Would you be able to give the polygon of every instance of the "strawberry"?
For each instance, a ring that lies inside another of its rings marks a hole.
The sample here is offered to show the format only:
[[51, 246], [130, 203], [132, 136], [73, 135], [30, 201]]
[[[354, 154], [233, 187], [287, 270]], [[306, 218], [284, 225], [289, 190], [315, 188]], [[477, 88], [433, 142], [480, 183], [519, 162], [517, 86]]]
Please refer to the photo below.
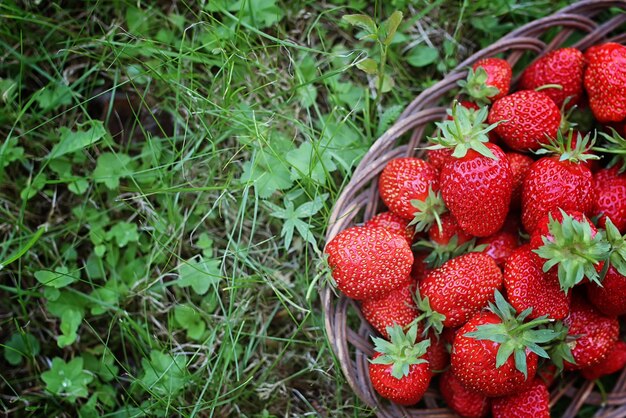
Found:
[[428, 234], [430, 240], [437, 244], [444, 245], [449, 244], [451, 239], [455, 236], [457, 237], [457, 246], [469, 241], [473, 238], [463, 231], [454, 217], [450, 213], [446, 213], [440, 216], [440, 225], [434, 225], [429, 229]]
[[626, 236], [622, 237], [614, 224], [607, 217], [606, 224], [606, 234], [607, 240], [611, 248], [609, 252], [609, 259], [596, 266], [597, 271], [604, 276], [601, 286], [596, 283], [589, 283], [587, 286], [587, 293], [590, 301], [599, 311], [608, 316], [620, 316], [626, 314]]
[[603, 376], [615, 373], [622, 370], [626, 365], [626, 343], [622, 341], [618, 341], [613, 347], [605, 359], [594, 365], [593, 366], [581, 369], [581, 373], [583, 377], [589, 380], [595, 380]]
[[539, 379], [535, 379], [529, 387], [522, 391], [511, 395], [492, 399], [492, 407], [491, 409], [493, 418], [550, 418], [549, 393], [547, 386]]
[[391, 211], [404, 218], [410, 220], [414, 219], [417, 210], [411, 201], [425, 201], [429, 194], [429, 189], [438, 190], [438, 174], [436, 169], [426, 161], [416, 158], [397, 158], [388, 162], [380, 175], [378, 187], [380, 195], [384, 203]]
[[497, 146], [489, 143], [485, 145], [495, 158], [487, 157], [473, 150], [469, 150], [465, 156], [449, 162], [442, 169], [440, 178], [443, 199], [452, 214], [466, 233], [479, 237], [489, 236], [499, 230], [502, 226], [506, 217], [511, 198], [513, 177], [508, 161], [502, 150]]
[[468, 234], [479, 237], [488, 236], [500, 229], [507, 215], [512, 189], [512, 174], [508, 160], [502, 150], [497, 146], [488, 142], [487, 134], [495, 126], [486, 126], [484, 123], [488, 109], [483, 108], [472, 116], [469, 111], [455, 102], [451, 112], [454, 119], [437, 124], [440, 133], [437, 138], [431, 138], [437, 145], [431, 147], [455, 148], [451, 158], [446, 162], [441, 171], [440, 178], [441, 193], [446, 206], [464, 231]]
[[[448, 160], [451, 157], [453, 150], [448, 148], [442, 149], [427, 149], [426, 154], [428, 161], [440, 172], [443, 166]], [[475, 117], [475, 111], [480, 110], [480, 106], [473, 102], [465, 101], [460, 101], [459, 105], [469, 110], [470, 118]], [[493, 132], [492, 130], [489, 134], [489, 141], [494, 142], [496, 138], [491, 135]], [[451, 114], [447, 114], [447, 120], [454, 120]]]
[[458, 414], [461, 418], [481, 418], [486, 417], [490, 409], [490, 399], [480, 394], [470, 391], [463, 386], [452, 372], [448, 370], [441, 375], [439, 382], [439, 388], [442, 396], [447, 405]]
[[511, 169], [513, 176], [513, 190], [511, 198], [511, 207], [519, 208], [521, 204], [522, 188], [524, 179], [534, 161], [531, 157], [520, 153], [510, 152], [506, 153]]
[[585, 57], [588, 63], [584, 78], [584, 86], [589, 97], [589, 105], [596, 119], [602, 123], [623, 121], [626, 117], [626, 47], [617, 43], [606, 43], [589, 48], [585, 53]]
[[551, 219], [560, 223], [564, 220], [564, 215], [569, 216], [576, 221], [588, 223], [591, 230], [592, 238], [597, 234], [597, 229], [583, 213], [576, 210], [571, 210], [563, 211], [557, 208], [550, 211], [543, 216], [538, 222], [535, 230], [531, 236], [530, 244], [533, 249], [536, 249], [540, 247], [544, 244], [544, 236], [548, 241], [553, 242], [555, 238], [550, 232], [549, 227], [550, 221]]
[[431, 343], [427, 350], [430, 365], [432, 373], [440, 373], [448, 368], [449, 364], [449, 343], [446, 342], [445, 339], [431, 332], [429, 338]]
[[562, 88], [550, 87], [541, 90], [553, 100], [558, 107], [562, 106], [567, 98], [569, 98], [568, 107], [577, 104], [583, 93], [583, 74], [585, 62], [582, 52], [574, 48], [561, 48], [552, 51], [541, 57], [527, 67], [521, 75], [520, 84], [520, 89], [525, 90], [533, 90], [546, 85], [557, 85]]
[[604, 228], [607, 216], [611, 219], [620, 232], [626, 233], [626, 174], [619, 174], [617, 168], [615, 168], [601, 170], [595, 173], [594, 177], [596, 188], [596, 199], [593, 214], [599, 218], [598, 225]]
[[425, 313], [427, 330], [432, 325], [439, 333], [442, 326], [455, 327], [463, 324], [484, 307], [493, 299], [494, 291], [501, 288], [502, 282], [502, 273], [493, 259], [484, 253], [474, 252], [457, 257], [444, 263], [441, 267], [434, 270], [423, 279], [418, 287], [422, 300], [418, 300], [418, 308]]
[[415, 280], [418, 284], [426, 275], [430, 273], [431, 269], [425, 260], [430, 254], [421, 252], [417, 252], [414, 256], [414, 261], [411, 272], [411, 278]]
[[555, 138], [561, 122], [561, 114], [559, 108], [545, 93], [532, 90], [522, 90], [499, 99], [492, 105], [488, 118], [489, 124], [501, 123], [495, 127], [495, 131], [504, 142], [512, 149], [518, 151], [538, 150], [542, 144], [548, 143], [546, 137]]
[[550, 387], [555, 381], [559, 374], [559, 370], [554, 364], [550, 363], [544, 363], [537, 371], [537, 378], [544, 382], [547, 387]]
[[430, 149], [426, 150], [426, 155], [428, 160], [431, 164], [434, 168], [435, 167], [439, 172], [447, 160], [451, 157], [453, 150], [445, 148], [443, 149]]
[[[600, 266], [601, 261], [609, 257], [610, 245], [582, 213], [574, 211], [570, 214], [559, 208], [559, 216], [553, 217], [554, 210], [548, 214], [547, 231], [542, 231], [544, 223], [540, 221], [541, 228], [537, 228], [531, 239], [531, 245], [539, 246], [533, 251], [543, 259], [543, 271], [551, 271], [556, 267], [559, 282], [562, 290], [567, 291], [576, 285], [582, 282], [585, 277], [590, 280], [597, 283], [601, 280], [597, 270]], [[576, 219], [577, 215], [580, 220]]]
[[408, 281], [413, 261], [413, 255], [406, 239], [383, 228], [351, 227], [341, 232], [327, 244], [325, 251], [328, 255], [328, 263], [337, 286], [346, 296], [359, 300], [382, 297]]
[[501, 230], [495, 234], [478, 240], [478, 245], [484, 245], [487, 247], [482, 251], [494, 259], [499, 267], [503, 267], [506, 260], [518, 246], [519, 242], [517, 234], [505, 230]]
[[386, 338], [390, 338], [387, 332], [387, 327], [398, 325], [403, 328], [410, 324], [417, 318], [418, 314], [413, 298], [416, 283], [412, 280], [392, 291], [384, 297], [377, 299], [368, 299], [361, 302], [361, 310], [364, 317], [378, 332]]
[[529, 318], [537, 318], [544, 315], [557, 320], [564, 319], [569, 313], [569, 295], [561, 291], [556, 271], [551, 270], [546, 273], [542, 271], [543, 260], [531, 250], [530, 245], [524, 245], [516, 250], [507, 260], [504, 269], [504, 285], [510, 303], [519, 314], [527, 309], [532, 308]]
[[406, 239], [408, 244], [411, 245], [413, 241], [414, 229], [409, 226], [409, 221], [394, 213], [389, 211], [383, 212], [376, 215], [364, 224], [365, 227], [381, 227], [387, 229], [389, 232], [400, 235]]
[[510, 88], [512, 76], [512, 69], [509, 63], [505, 60], [498, 58], [486, 58], [478, 61], [474, 64], [468, 74], [467, 80], [463, 80], [458, 83], [469, 96], [474, 100], [483, 103], [494, 102], [507, 94]]
[[565, 368], [571, 370], [585, 368], [595, 365], [604, 360], [617, 341], [619, 333], [619, 325], [618, 320], [614, 317], [608, 317], [601, 314], [579, 295], [573, 295], [568, 317], [564, 320], [564, 324], [569, 327], [568, 334], [572, 337], [577, 337], [573, 343], [570, 343], [572, 356], [576, 363], [569, 362], [565, 363]]
[[537, 370], [538, 354], [546, 358], [548, 353], [538, 344], [550, 342], [557, 334], [549, 329], [539, 329], [539, 327], [547, 323], [549, 319], [542, 318], [524, 322], [526, 312], [514, 318], [515, 311], [505, 300], [500, 293], [496, 292], [495, 297], [496, 305], [490, 304], [490, 310], [477, 313], [457, 331], [451, 354], [451, 365], [453, 373], [467, 389], [489, 397], [510, 395], [521, 391], [531, 383]]
[[572, 136], [571, 131], [566, 140], [559, 131], [556, 142], [544, 148], [548, 152], [553, 152], [561, 155], [544, 157], [534, 162], [524, 180], [522, 192], [522, 221], [526, 230], [532, 234], [536, 228], [538, 221], [547, 213], [556, 208], [560, 208], [564, 210], [577, 210], [586, 214], [590, 213], [594, 205], [595, 197], [593, 176], [590, 170], [579, 162], [598, 157], [585, 153], [590, 146], [589, 137], [579, 138], [574, 149], [572, 145]]
[[373, 338], [376, 352], [369, 365], [369, 374], [374, 388], [381, 396], [401, 405], [412, 405], [418, 402], [422, 397], [429, 385], [432, 375], [428, 361], [426, 350], [430, 343], [429, 339], [416, 343], [417, 333], [417, 325], [413, 325], [405, 335], [400, 326], [389, 327], [388, 331], [390, 342], [380, 338]]

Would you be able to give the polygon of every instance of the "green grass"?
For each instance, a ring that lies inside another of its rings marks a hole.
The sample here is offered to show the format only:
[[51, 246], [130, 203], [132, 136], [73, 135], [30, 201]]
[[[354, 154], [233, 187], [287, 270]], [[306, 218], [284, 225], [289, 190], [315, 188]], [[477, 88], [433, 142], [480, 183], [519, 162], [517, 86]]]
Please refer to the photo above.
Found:
[[[242, 416], [367, 415], [371, 413], [351, 392], [326, 341], [317, 287], [326, 277], [320, 251], [332, 205], [359, 159], [413, 97], [444, 75], [464, 57], [521, 24], [552, 12], [564, 3], [495, 1], [461, 2], [395, 0], [373, 4], [357, 0], [312, 1], [170, 2], [141, 3], [121, 0], [110, 2], [69, 2], [63, 7], [43, 2], [8, 1], [0, 4], [0, 137], [0, 296], [4, 302], [0, 315], [0, 413], [15, 416]], [[381, 64], [380, 49], [373, 43], [356, 39], [359, 32], [340, 19], [345, 13], [367, 13], [380, 23], [397, 8], [405, 17]], [[373, 58], [396, 85], [382, 95], [373, 79], [355, 66], [367, 56]]]

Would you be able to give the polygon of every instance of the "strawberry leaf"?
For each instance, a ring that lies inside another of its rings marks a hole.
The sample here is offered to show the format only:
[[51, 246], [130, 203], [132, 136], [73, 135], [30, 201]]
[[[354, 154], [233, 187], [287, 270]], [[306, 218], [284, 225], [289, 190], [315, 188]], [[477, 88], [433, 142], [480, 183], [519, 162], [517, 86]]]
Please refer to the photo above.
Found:
[[493, 97], [500, 93], [500, 90], [496, 87], [487, 85], [488, 75], [486, 71], [483, 67], [479, 66], [476, 70], [469, 68], [466, 80], [460, 80], [457, 84], [462, 88], [462, 92], [466, 94], [473, 99], [476, 103], [483, 104], [489, 104], [490, 102], [489, 97]]

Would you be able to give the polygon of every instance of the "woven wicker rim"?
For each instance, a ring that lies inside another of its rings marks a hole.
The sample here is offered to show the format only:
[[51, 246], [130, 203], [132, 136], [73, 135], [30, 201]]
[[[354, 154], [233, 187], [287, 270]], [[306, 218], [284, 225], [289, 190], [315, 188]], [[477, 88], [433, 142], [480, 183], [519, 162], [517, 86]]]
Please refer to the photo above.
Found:
[[[451, 90], [457, 88], [457, 81], [466, 77], [468, 67], [480, 59], [502, 53], [510, 64], [514, 65], [526, 51], [532, 51], [540, 56], [563, 45], [572, 34], [579, 33], [585, 35], [574, 46], [582, 50], [602, 41], [626, 43], [626, 33], [610, 38], [606, 36], [626, 22], [626, 1], [584, 0], [569, 6], [550, 16], [536, 20], [510, 33], [492, 45], [479, 51], [461, 63], [442, 80], [425, 90], [410, 103], [398, 119], [372, 146], [355, 170], [351, 179], [337, 200], [330, 217], [326, 238], [326, 243], [343, 229], [370, 218], [379, 211], [380, 201], [378, 194], [376, 179], [388, 161], [396, 157], [420, 155], [415, 149], [423, 139], [424, 129], [429, 123], [441, 120], [446, 114], [446, 107], [441, 107], [441, 100]], [[367, 359], [374, 353], [370, 337], [375, 332], [363, 318], [356, 302], [335, 291], [331, 286], [323, 285], [320, 291], [325, 315], [325, 326], [328, 338], [341, 366], [345, 378], [358, 397], [381, 417], [426, 417], [440, 418], [457, 416], [441, 400], [436, 390], [429, 389], [423, 398], [427, 409], [401, 407], [378, 397], [370, 382]], [[562, 397], [572, 398], [570, 404], [562, 416], [566, 418], [575, 417], [584, 404], [601, 406], [595, 416], [606, 418], [626, 418], [626, 368], [620, 375], [614, 389], [604, 397], [594, 390], [594, 383], [580, 378], [565, 379], [551, 392], [551, 407]], [[624, 13], [598, 23], [594, 18], [609, 7], [621, 8]], [[347, 323], [348, 308], [352, 309], [360, 318], [359, 329], [351, 329]], [[539, 38], [550, 29], [558, 26], [561, 30], [549, 43], [545, 43]], [[412, 130], [408, 145], [397, 146], [398, 139]]]

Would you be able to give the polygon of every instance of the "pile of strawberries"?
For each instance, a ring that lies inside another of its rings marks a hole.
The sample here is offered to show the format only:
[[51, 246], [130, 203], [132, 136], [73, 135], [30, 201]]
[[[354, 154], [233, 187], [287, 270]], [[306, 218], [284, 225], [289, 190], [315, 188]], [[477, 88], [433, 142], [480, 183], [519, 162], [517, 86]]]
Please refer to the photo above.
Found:
[[[476, 63], [461, 86], [465, 101], [454, 102], [447, 119], [437, 124], [424, 158], [399, 158], [388, 162], [378, 181], [380, 197], [388, 209], [361, 225], [344, 230], [328, 243], [325, 251], [337, 289], [360, 303], [363, 316], [381, 336], [373, 337], [375, 352], [368, 367], [372, 385], [381, 396], [404, 406], [418, 403], [429, 386], [437, 382], [443, 400], [462, 417], [549, 417], [549, 387], [565, 372], [578, 371], [584, 378], [593, 380], [626, 367], [626, 343], [620, 340], [620, 318], [626, 311], [626, 231], [626, 46], [607, 42], [582, 52], [573, 48], [558, 49], [536, 60], [521, 74], [516, 91], [510, 94], [512, 69], [502, 58], [487, 58]], [[573, 123], [570, 115], [588, 116], [586, 125]]]

